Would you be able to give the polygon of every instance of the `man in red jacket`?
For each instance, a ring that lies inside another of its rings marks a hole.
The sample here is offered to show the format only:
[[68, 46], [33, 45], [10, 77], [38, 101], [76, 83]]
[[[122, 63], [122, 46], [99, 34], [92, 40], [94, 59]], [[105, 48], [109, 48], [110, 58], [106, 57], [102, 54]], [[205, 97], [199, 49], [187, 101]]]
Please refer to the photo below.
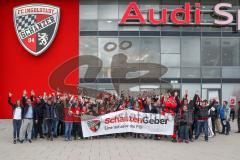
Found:
[[72, 110], [73, 112], [73, 133], [75, 141], [77, 138], [78, 140], [83, 139], [82, 131], [81, 122], [81, 111], [79, 103], [75, 103], [77, 104], [74, 104], [74, 106]]
[[[176, 111], [177, 105], [176, 99], [178, 95], [177, 92], [175, 92], [171, 91], [170, 93], [169, 91], [169, 96], [167, 100], [165, 101], [163, 101], [163, 102], [165, 106], [165, 110], [167, 113], [171, 113], [173, 117], [174, 116], [176, 115]], [[172, 139], [172, 142], [177, 142], [176, 137], [177, 128], [176, 126], [176, 122], [174, 122], [174, 131], [172, 137], [171, 135]]]

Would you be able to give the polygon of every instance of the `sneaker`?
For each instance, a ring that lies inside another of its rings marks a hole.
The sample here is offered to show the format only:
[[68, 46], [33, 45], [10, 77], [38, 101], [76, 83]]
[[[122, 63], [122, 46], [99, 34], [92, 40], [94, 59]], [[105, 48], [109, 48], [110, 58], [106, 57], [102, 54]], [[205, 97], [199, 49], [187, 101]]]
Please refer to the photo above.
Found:
[[24, 141], [25, 140], [20, 140], [18, 141], [22, 144]]
[[185, 143], [189, 143], [189, 141], [187, 140], [185, 140]]
[[66, 141], [68, 141], [68, 138], [63, 139]]
[[205, 142], [208, 142], [208, 140], [205, 140]]
[[31, 143], [32, 143], [32, 140], [29, 139], [28, 142]]
[[195, 140], [191, 139], [190, 138], [190, 142], [193, 142]]
[[238, 132], [234, 132], [236, 133], [240, 133], [240, 131], [236, 131]]
[[15, 140], [14, 139], [13, 144], [16, 144], [17, 141]]
[[78, 137], [78, 140], [81, 140], [81, 137]]
[[176, 143], [177, 141], [174, 137], [172, 140], [173, 143]]

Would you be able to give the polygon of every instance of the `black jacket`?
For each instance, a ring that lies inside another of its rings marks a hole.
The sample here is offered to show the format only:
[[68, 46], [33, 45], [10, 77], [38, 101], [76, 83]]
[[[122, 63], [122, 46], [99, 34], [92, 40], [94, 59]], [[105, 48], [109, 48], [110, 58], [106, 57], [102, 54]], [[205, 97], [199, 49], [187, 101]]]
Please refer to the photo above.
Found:
[[42, 120], [43, 119], [44, 109], [45, 102], [42, 100], [40, 102], [35, 105], [35, 115], [34, 116], [36, 120]]
[[44, 119], [53, 119], [54, 117], [54, 105], [52, 105], [54, 104], [50, 105], [46, 103], [44, 105], [44, 110], [43, 112], [44, 114], [43, 113], [44, 117], [43, 115]]
[[[197, 104], [196, 103], [195, 110], [195, 116], [197, 120], [204, 120], [204, 121], [208, 120], [209, 114], [209, 112], [208, 112], [211, 107], [212, 107], [215, 102], [214, 100], [211, 104], [205, 107], [201, 106]], [[196, 94], [194, 97], [194, 101], [196, 102], [197, 96]]]

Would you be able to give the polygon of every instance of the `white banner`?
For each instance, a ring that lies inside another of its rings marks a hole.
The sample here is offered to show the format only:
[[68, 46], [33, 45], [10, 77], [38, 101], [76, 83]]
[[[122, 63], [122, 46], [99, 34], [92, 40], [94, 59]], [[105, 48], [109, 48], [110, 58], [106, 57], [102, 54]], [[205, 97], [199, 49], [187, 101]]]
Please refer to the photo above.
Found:
[[171, 135], [173, 134], [174, 124], [174, 117], [170, 114], [166, 113], [165, 115], [139, 112], [131, 110], [121, 110], [123, 111], [119, 111], [107, 114], [91, 119], [86, 120], [83, 119], [81, 123], [82, 125], [83, 136], [86, 137], [102, 135], [118, 133], [130, 132], [139, 133], [152, 134]]

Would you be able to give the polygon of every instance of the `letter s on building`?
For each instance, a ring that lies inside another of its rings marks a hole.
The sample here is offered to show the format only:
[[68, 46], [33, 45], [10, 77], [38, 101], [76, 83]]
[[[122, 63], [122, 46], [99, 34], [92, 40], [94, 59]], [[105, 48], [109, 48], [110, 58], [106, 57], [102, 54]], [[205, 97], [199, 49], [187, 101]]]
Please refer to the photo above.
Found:
[[221, 10], [222, 7], [227, 8], [232, 8], [232, 4], [228, 3], [220, 3], [216, 5], [215, 4], [214, 10], [214, 14], [215, 14], [221, 17], [225, 17], [227, 19], [225, 20], [219, 20], [215, 19], [214, 22], [214, 24], [221, 25], [227, 25], [231, 23], [232, 23], [233, 19], [233, 15], [230, 13], [226, 11]]

